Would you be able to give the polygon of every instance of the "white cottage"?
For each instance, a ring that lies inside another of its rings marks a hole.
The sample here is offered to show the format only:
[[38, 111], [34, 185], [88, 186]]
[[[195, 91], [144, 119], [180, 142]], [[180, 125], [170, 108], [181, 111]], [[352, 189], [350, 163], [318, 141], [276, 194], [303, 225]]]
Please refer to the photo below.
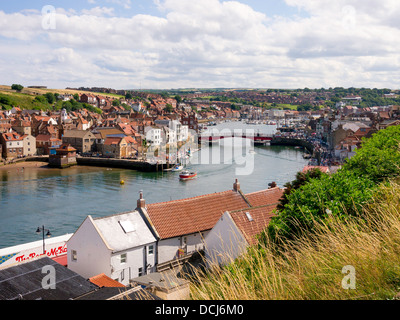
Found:
[[225, 212], [205, 238], [205, 254], [206, 262], [209, 267], [213, 265], [224, 265], [230, 263], [245, 252], [248, 246], [254, 245], [258, 242], [257, 237], [267, 226], [274, 214], [273, 211], [276, 207], [276, 203], [259, 207], [255, 207], [229, 212]]
[[101, 218], [93, 218], [89, 215], [73, 235], [67, 243], [68, 253], [68, 268], [74, 271], [84, 277], [89, 278], [102, 273], [115, 280], [125, 285], [129, 284], [130, 279], [155, 271], [156, 259], [157, 254], [156, 239], [145, 223], [141, 216], [137, 211], [133, 211], [109, 216]]
[[239, 182], [236, 180], [232, 190], [212, 193], [191, 198], [151, 204], [146, 204], [142, 195], [138, 202], [137, 210], [141, 213], [148, 226], [152, 229], [158, 240], [157, 247], [157, 263], [161, 265], [191, 254], [197, 251], [204, 250], [204, 240], [208, 235], [215, 225], [226, 211], [249, 210], [255, 207], [267, 205], [274, 209], [282, 193], [282, 189], [277, 187], [248, 194], [245, 194], [241, 191]]

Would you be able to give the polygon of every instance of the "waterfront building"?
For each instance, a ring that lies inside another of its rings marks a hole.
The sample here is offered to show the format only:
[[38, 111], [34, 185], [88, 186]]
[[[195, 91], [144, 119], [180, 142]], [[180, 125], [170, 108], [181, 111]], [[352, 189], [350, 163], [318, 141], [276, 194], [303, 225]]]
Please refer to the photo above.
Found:
[[76, 149], [78, 153], [86, 153], [94, 151], [95, 145], [95, 140], [96, 138], [92, 132], [85, 130], [68, 130], [66, 131], [65, 131], [62, 137], [62, 142], [68, 144], [69, 144]]
[[37, 154], [36, 143], [36, 138], [34, 137], [30, 134], [26, 134], [22, 136], [23, 140], [23, 156], [25, 157], [29, 156], [33, 156]]
[[15, 132], [10, 132], [6, 133], [2, 133], [0, 137], [0, 141], [3, 147], [3, 158], [7, 159], [8, 160], [21, 157], [23, 156], [23, 136]]
[[204, 250], [204, 240], [223, 214], [227, 211], [232, 211], [267, 205], [275, 208], [284, 191], [278, 187], [251, 193], [246, 195], [241, 191], [239, 182], [236, 180], [231, 190], [209, 194], [191, 198], [151, 204], [146, 204], [142, 194], [139, 200], [137, 209], [142, 215], [148, 226], [152, 229], [158, 240], [157, 258], [158, 264], [158, 269], [161, 269], [171, 261], [179, 259], [184, 259], [196, 252]]
[[72, 166], [77, 164], [76, 155], [76, 149], [74, 148], [69, 144], [62, 144], [60, 147], [55, 150], [57, 152], [54, 154], [50, 154], [49, 157], [49, 166], [51, 167], [64, 168]]
[[68, 258], [68, 268], [86, 278], [90, 278], [96, 275], [104, 273], [107, 276], [125, 285], [129, 284], [130, 279], [155, 271], [156, 259], [157, 254], [156, 239], [151, 231], [146, 225], [138, 211], [132, 211], [99, 218], [93, 218], [89, 215], [80, 226], [69, 240], [67, 244]]
[[37, 136], [36, 137], [36, 146], [37, 154], [40, 155], [44, 155], [55, 154], [57, 148], [62, 144], [62, 140], [57, 138], [55, 138], [50, 135], [47, 135], [41, 134]]
[[1, 249], [0, 250], [0, 269], [6, 268], [41, 257], [45, 256], [65, 266], [67, 265], [67, 254], [66, 243], [73, 234], [67, 234], [62, 236], [46, 238], [44, 243], [42, 239], [37, 241], [22, 244]]

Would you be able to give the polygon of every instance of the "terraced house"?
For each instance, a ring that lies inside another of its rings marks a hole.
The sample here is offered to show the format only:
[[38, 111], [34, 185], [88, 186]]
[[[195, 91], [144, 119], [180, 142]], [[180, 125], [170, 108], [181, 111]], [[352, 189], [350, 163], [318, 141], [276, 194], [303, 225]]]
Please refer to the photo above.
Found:
[[24, 152], [23, 143], [24, 145], [23, 136], [15, 132], [9, 132], [7, 133], [3, 133], [1, 136], [1, 143], [3, 147], [2, 154], [3, 152], [3, 158], [9, 160], [23, 156]]

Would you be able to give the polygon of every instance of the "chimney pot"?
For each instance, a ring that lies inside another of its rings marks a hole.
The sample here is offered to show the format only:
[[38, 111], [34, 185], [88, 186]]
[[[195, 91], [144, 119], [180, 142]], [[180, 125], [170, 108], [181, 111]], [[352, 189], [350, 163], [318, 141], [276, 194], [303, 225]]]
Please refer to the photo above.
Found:
[[233, 185], [233, 190], [237, 192], [240, 190], [240, 182], [239, 184], [238, 179], [235, 179], [235, 183]]
[[143, 199], [143, 193], [141, 190], [140, 195], [140, 196], [138, 200], [137, 201], [137, 208], [145, 208], [145, 199]]

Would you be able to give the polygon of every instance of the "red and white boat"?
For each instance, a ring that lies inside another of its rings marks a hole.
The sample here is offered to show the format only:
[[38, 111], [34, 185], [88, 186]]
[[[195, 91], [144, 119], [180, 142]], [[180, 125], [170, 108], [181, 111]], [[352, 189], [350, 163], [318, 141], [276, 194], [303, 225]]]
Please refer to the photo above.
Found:
[[180, 179], [183, 180], [188, 180], [193, 179], [197, 177], [197, 172], [185, 170], [183, 171], [179, 174]]

